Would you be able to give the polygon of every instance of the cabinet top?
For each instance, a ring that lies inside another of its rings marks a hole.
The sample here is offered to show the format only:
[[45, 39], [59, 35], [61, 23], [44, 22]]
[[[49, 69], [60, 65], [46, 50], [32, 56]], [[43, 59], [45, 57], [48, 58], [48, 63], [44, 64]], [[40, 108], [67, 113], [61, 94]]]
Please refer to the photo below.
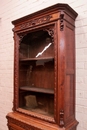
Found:
[[13, 21], [12, 22], [13, 25], [15, 25], [25, 21], [28, 19], [32, 19], [36, 17], [38, 17], [42, 15], [44, 15], [48, 13], [49, 14], [50, 13], [54, 13], [62, 11], [70, 15], [71, 17], [72, 15], [73, 20], [74, 18], [74, 21], [78, 14], [67, 4], [59, 3], [54, 5], [41, 10], [28, 15]]

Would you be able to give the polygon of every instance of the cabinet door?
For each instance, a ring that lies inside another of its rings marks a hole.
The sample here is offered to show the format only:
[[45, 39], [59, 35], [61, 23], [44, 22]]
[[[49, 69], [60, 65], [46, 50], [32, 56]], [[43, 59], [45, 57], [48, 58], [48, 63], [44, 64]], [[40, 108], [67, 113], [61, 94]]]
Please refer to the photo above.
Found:
[[28, 111], [30, 111], [44, 115], [46, 115], [52, 117], [54, 116], [54, 76], [55, 78], [54, 71], [54, 45], [52, 37], [49, 34], [47, 30], [43, 29], [40, 30], [32, 32], [28, 32], [23, 38], [20, 44], [19, 55], [19, 107]]

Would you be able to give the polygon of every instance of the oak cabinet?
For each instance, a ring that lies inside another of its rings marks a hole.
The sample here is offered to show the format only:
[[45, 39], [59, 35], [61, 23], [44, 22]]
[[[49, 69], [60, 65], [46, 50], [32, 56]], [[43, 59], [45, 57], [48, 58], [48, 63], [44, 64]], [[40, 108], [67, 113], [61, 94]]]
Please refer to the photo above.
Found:
[[75, 118], [75, 18], [77, 17], [77, 13], [67, 4], [57, 4], [52, 6], [32, 14], [16, 20], [12, 22], [14, 26], [13, 33], [14, 31], [14, 95], [13, 112], [7, 113], [8, 126], [9, 130], [65, 130], [75, 130], [78, 123]]

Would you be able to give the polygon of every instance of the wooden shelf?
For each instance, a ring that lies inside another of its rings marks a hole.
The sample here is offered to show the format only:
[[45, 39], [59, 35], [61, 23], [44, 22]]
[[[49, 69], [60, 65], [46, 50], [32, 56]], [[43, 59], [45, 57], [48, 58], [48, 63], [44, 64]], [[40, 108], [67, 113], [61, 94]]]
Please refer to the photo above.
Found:
[[41, 58], [43, 57], [39, 58], [24, 58], [19, 60], [22, 61], [27, 61], [40, 60], [51, 60], [55, 58], [53, 57], [47, 57]]
[[50, 94], [54, 94], [54, 90], [52, 89], [39, 88], [26, 86], [22, 86], [24, 87], [20, 87], [20, 90], [30, 91], [35, 92], [45, 93]]

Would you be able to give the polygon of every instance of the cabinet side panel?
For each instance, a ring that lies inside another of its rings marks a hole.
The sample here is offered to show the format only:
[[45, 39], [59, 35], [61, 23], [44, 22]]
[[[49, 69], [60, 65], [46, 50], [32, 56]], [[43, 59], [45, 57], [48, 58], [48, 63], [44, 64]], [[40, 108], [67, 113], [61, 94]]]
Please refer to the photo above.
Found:
[[74, 120], [75, 110], [75, 41], [74, 30], [74, 26], [73, 26], [68, 23], [66, 23], [66, 77], [65, 82], [64, 97], [65, 97], [64, 99], [65, 101], [64, 100], [65, 105], [64, 103], [65, 108], [64, 106], [65, 110], [64, 109], [65, 116], [65, 124], [66, 124], [73, 121]]
[[73, 69], [71, 70], [75, 69], [75, 45], [74, 41], [75, 43], [74, 32], [74, 27], [68, 24], [66, 26], [66, 69], [69, 70]]

